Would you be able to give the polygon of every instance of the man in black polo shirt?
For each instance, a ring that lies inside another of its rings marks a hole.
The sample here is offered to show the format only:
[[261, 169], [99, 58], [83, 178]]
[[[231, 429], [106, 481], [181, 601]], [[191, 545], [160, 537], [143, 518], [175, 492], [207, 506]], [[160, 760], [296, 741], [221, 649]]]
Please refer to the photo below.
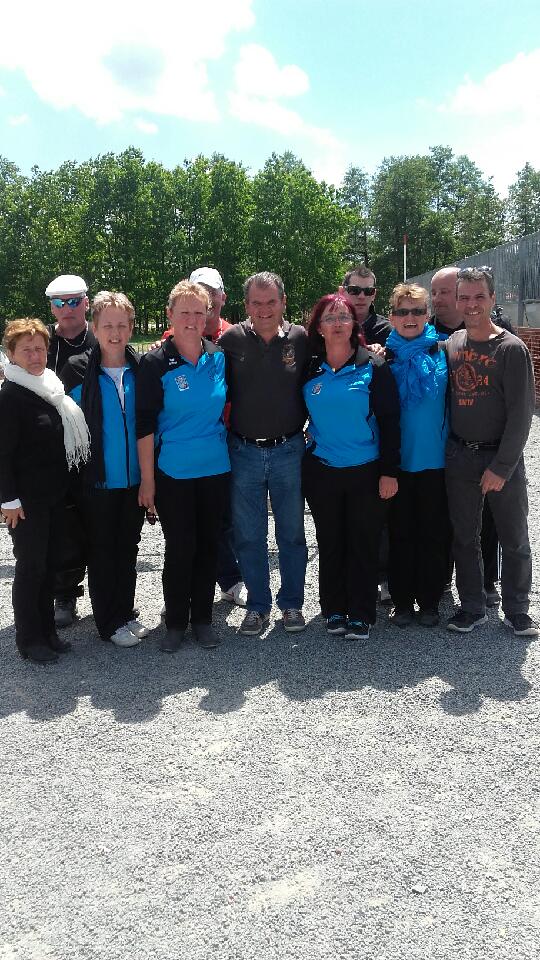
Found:
[[[97, 342], [85, 316], [89, 308], [86, 283], [79, 275], [60, 275], [50, 282], [45, 291], [55, 323], [49, 325], [50, 341], [46, 366], [59, 376], [71, 356], [89, 352]], [[66, 499], [65, 524], [62, 539], [60, 567], [56, 574], [55, 589], [55, 623], [58, 628], [73, 625], [76, 613], [76, 601], [83, 593], [83, 583], [86, 567], [86, 547], [83, 529], [82, 512], [76, 476], [71, 476], [71, 491]]]
[[272, 602], [267, 541], [268, 529], [267, 499], [269, 494], [274, 517], [281, 581], [276, 601], [282, 613], [285, 631], [296, 632], [306, 627], [302, 612], [307, 553], [304, 531], [304, 503], [301, 491], [301, 463], [304, 450], [303, 427], [306, 417], [301, 388], [301, 380], [308, 352], [305, 329], [283, 320], [286, 300], [282, 279], [274, 273], [262, 272], [249, 277], [244, 284], [245, 305], [248, 318], [225, 332], [219, 342], [227, 357], [227, 374], [231, 406], [229, 444], [231, 464], [231, 497], [236, 551], [248, 593], [247, 612], [240, 630], [247, 635], [257, 635], [268, 623]]

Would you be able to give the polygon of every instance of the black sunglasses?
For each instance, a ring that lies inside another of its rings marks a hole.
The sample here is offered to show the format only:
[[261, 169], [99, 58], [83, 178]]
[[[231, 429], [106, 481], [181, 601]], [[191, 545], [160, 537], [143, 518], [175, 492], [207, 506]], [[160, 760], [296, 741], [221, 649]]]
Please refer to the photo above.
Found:
[[346, 292], [356, 296], [363, 294], [367, 296], [372, 296], [376, 290], [376, 286], [370, 286], [364, 287], [356, 285], [348, 285], [343, 288], [347, 291]]
[[392, 315], [402, 318], [411, 315], [417, 317], [424, 316], [427, 312], [427, 307], [422, 308], [416, 307], [411, 309], [403, 308], [398, 308], [392, 309]]

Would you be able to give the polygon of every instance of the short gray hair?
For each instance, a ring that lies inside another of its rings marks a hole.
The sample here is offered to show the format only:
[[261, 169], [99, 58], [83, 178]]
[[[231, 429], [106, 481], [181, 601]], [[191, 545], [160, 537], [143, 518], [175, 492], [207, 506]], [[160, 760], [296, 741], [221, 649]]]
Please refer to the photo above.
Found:
[[249, 300], [249, 294], [252, 286], [267, 287], [274, 285], [277, 289], [280, 300], [283, 300], [285, 293], [283, 281], [279, 275], [268, 271], [263, 271], [252, 275], [245, 280], [243, 287], [244, 298], [246, 302]]

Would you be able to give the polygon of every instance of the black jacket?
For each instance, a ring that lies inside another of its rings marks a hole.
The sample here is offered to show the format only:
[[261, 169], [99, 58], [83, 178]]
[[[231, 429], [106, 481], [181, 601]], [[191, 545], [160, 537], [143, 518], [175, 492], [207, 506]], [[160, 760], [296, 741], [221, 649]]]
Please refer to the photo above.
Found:
[[361, 328], [367, 344], [379, 343], [382, 347], [386, 345], [386, 341], [393, 328], [389, 321], [381, 315], [376, 314], [374, 310], [371, 310], [366, 320]]
[[9, 502], [19, 497], [24, 507], [25, 500], [53, 503], [62, 498], [67, 491], [69, 473], [65, 454], [63, 426], [60, 415], [54, 406], [24, 387], [6, 380], [0, 390], [0, 502]]

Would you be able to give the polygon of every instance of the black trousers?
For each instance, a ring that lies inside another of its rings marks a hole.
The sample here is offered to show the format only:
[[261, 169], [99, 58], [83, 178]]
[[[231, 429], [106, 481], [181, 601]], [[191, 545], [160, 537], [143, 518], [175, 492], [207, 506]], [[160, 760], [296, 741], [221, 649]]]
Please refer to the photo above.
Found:
[[308, 452], [304, 457], [302, 467], [303, 492], [312, 512], [319, 551], [319, 596], [322, 613], [326, 618], [335, 613], [372, 624], [375, 623], [378, 585], [378, 567], [380, 539], [387, 508], [378, 495], [379, 463], [375, 461], [358, 467], [336, 468], [326, 465]]
[[64, 516], [61, 528], [61, 538], [59, 546], [59, 554], [54, 589], [54, 594], [57, 600], [71, 600], [83, 595], [83, 583], [86, 571], [88, 550], [85, 523], [85, 514], [83, 498], [82, 483], [80, 477], [73, 475], [70, 479], [70, 488], [64, 501]]
[[158, 470], [156, 474], [156, 504], [165, 540], [165, 556], [162, 579], [167, 628], [185, 629], [190, 621], [196, 624], [211, 623], [218, 557], [218, 543], [222, 528], [223, 518], [229, 496], [230, 473], [190, 479], [174, 479]]
[[[467, 612], [480, 616], [484, 614], [486, 603], [483, 560], [481, 550], [481, 532], [484, 498], [480, 486], [481, 477], [493, 460], [493, 450], [471, 450], [449, 439], [446, 450], [446, 480], [450, 515], [453, 529], [453, 549], [456, 571], [456, 583], [462, 608]], [[528, 612], [532, 577], [532, 560], [528, 532], [528, 510], [527, 483], [523, 458], [521, 457], [513, 473], [499, 492], [492, 491], [487, 494], [502, 551], [501, 587], [503, 611], [508, 615]]]
[[416, 600], [421, 609], [437, 609], [448, 577], [448, 556], [451, 537], [445, 481], [445, 472], [443, 468], [415, 472], [401, 471], [398, 478], [399, 489], [390, 506], [389, 529], [389, 590], [395, 607], [411, 608]]
[[12, 588], [12, 595], [17, 647], [23, 653], [29, 644], [46, 641], [54, 632], [54, 585], [62, 538], [64, 517], [64, 500], [52, 504], [28, 501], [24, 501], [25, 520], [19, 520], [15, 529], [10, 528], [16, 565]]
[[145, 509], [138, 506], [138, 485], [127, 489], [93, 490], [84, 495], [83, 504], [88, 542], [88, 585], [95, 622], [101, 638], [107, 641], [116, 630], [132, 619], [136, 584], [136, 563]]

